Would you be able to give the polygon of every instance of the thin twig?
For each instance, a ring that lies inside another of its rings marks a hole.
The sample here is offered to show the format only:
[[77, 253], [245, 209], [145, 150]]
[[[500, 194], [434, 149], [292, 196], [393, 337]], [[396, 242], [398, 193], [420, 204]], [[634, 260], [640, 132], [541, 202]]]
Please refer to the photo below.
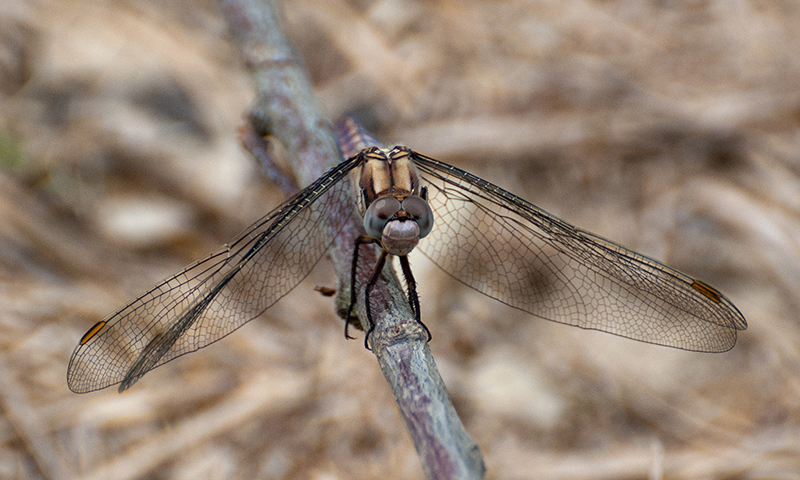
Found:
[[[428, 479], [478, 479], [483, 477], [484, 467], [479, 450], [467, 434], [452, 405], [427, 344], [427, 335], [414, 318], [397, 277], [391, 269], [385, 269], [383, 279], [372, 292], [370, 303], [376, 325], [370, 343], [394, 395]], [[232, 33], [240, 44], [243, 56], [255, 79], [258, 99], [251, 114], [257, 132], [270, 134], [280, 141], [293, 161], [294, 173], [300, 185], [307, 185], [342, 160], [329, 123], [322, 113], [314, 97], [312, 88], [300, 61], [280, 28], [274, 3], [268, 0], [220, 0]], [[348, 298], [352, 251], [355, 239], [363, 230], [354, 214], [352, 224], [336, 238], [330, 253], [337, 273], [340, 297]], [[374, 249], [365, 248], [358, 272], [359, 299], [356, 310], [360, 319], [366, 318], [363, 295], [364, 279], [369, 277], [375, 257]]]
[[263, 173], [276, 185], [280, 188], [282, 192], [287, 198], [297, 193], [300, 189], [295, 178], [283, 169], [275, 160], [271, 141], [269, 136], [264, 136], [260, 131], [258, 117], [252, 117], [240, 130], [239, 139], [242, 146], [261, 164]]

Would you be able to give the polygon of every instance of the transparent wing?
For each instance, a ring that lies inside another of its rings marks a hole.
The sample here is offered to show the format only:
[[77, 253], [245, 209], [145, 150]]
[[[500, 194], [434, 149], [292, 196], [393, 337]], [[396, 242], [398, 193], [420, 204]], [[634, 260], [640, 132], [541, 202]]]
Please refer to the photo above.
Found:
[[328, 249], [344, 221], [353, 213], [347, 174], [361, 160], [354, 158], [343, 163], [251, 226], [234, 241], [158, 284], [129, 304], [96, 325], [84, 336], [71, 357], [67, 374], [69, 389], [80, 394], [122, 382], [120, 390], [127, 388], [148, 371], [177, 357], [213, 343], [261, 314], [295, 287], [311, 270]]
[[747, 328], [745, 319], [731, 302], [711, 287], [663, 264], [564, 222], [522, 199], [480, 178], [444, 163], [415, 153], [414, 161], [428, 187], [429, 203], [435, 215], [434, 229], [418, 246], [432, 261], [459, 281], [499, 301], [550, 321], [606, 332], [636, 340], [694, 351], [713, 352], [727, 351], [735, 344], [737, 331]]

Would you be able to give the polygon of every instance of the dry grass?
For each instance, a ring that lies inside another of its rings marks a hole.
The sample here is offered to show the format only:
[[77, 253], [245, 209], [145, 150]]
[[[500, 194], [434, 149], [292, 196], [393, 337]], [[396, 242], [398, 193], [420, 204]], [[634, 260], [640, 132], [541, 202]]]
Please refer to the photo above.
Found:
[[[794, 1], [619, 0], [522, 1], [295, 0], [284, 5], [288, 25], [331, 117], [352, 111], [379, 135], [475, 172], [574, 223], [665, 261], [718, 287], [738, 305], [751, 324], [731, 353], [706, 355], [661, 348], [535, 320], [460, 288], [421, 260], [414, 263], [422, 291], [423, 315], [434, 334], [433, 348], [451, 394], [494, 479], [795, 478], [800, 477], [800, 244], [800, 7]], [[346, 342], [331, 301], [312, 292], [313, 285], [334, 282], [326, 266], [267, 314], [225, 340], [154, 371], [123, 396], [111, 390], [79, 396], [68, 391], [64, 377], [69, 354], [84, 330], [141, 290], [223, 242], [281, 200], [237, 146], [236, 131], [253, 92], [214, 2], [64, 0], [52, 2], [9, 0], [0, 19], [0, 227], [0, 478], [158, 478], [413, 479], [422, 475], [413, 447], [372, 355], [358, 341]]]

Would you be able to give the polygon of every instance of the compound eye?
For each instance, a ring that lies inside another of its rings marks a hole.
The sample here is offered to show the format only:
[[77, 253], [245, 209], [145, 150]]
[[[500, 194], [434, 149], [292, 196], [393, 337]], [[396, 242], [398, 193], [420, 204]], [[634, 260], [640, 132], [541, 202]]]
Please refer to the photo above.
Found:
[[366, 231], [369, 236], [376, 239], [380, 239], [384, 228], [387, 222], [396, 215], [401, 208], [401, 203], [395, 197], [389, 196], [376, 199], [368, 208], [364, 216], [363, 224]]
[[418, 196], [411, 196], [404, 199], [402, 203], [402, 209], [410, 215], [416, 222], [419, 226], [420, 234], [419, 238], [423, 238], [429, 234], [432, 228], [434, 219], [433, 218], [432, 210], [427, 202]]

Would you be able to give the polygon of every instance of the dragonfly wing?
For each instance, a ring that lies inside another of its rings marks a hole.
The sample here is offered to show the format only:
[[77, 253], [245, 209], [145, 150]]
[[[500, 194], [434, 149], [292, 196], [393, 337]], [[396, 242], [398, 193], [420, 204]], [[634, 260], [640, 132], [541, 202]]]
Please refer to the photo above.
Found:
[[428, 186], [429, 203], [435, 214], [435, 223], [431, 234], [421, 241], [418, 248], [445, 271], [461, 282], [495, 299], [544, 319], [588, 329], [594, 329], [641, 341], [693, 351], [716, 352], [728, 351], [735, 344], [737, 331], [746, 329], [745, 319], [731, 302], [711, 287], [654, 260], [564, 222], [522, 199], [480, 178], [439, 161], [415, 153], [415, 163]]
[[158, 284], [118, 311], [97, 324], [82, 338], [71, 357], [67, 374], [68, 385], [72, 391], [83, 393], [122, 383], [120, 390], [127, 388], [148, 371], [177, 357], [204, 347], [224, 337], [262, 313], [290, 291], [307, 276], [329, 247], [344, 223], [353, 213], [347, 174], [360, 160], [354, 158], [341, 164], [244, 231], [237, 239]]

